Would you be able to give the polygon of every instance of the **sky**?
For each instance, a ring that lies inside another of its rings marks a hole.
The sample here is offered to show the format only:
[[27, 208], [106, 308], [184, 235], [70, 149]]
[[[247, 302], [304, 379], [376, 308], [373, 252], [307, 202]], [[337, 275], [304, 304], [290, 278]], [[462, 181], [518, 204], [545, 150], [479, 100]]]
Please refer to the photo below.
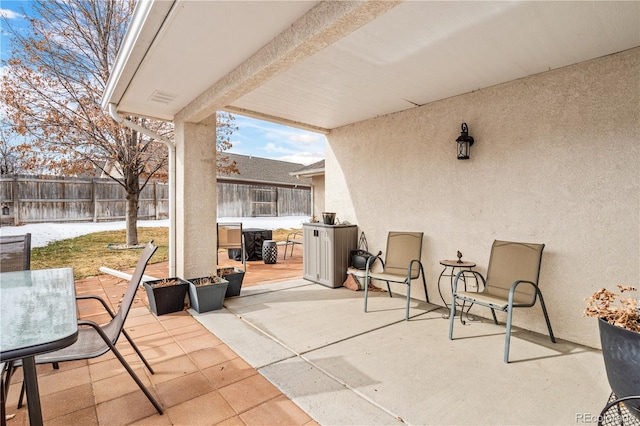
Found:
[[[227, 151], [232, 153], [292, 162], [308, 165], [321, 160], [325, 158], [325, 136], [321, 134], [234, 114], [237, 127], [240, 128], [230, 138], [233, 147]], [[10, 20], [12, 26], [18, 28], [27, 26], [27, 21], [21, 13], [21, 9], [29, 10], [29, 0], [12, 1], [0, 0], [0, 16]], [[0, 41], [0, 56], [3, 62], [7, 59], [10, 48], [10, 40], [2, 27]], [[0, 70], [0, 76], [4, 72]]]

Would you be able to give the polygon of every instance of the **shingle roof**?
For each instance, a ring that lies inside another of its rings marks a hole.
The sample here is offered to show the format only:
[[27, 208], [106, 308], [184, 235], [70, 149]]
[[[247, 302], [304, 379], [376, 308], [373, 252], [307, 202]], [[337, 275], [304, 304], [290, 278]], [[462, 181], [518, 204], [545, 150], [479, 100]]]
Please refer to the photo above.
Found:
[[325, 160], [321, 160], [311, 164], [296, 170], [291, 174], [296, 175], [298, 174], [302, 176], [310, 174], [324, 174]]
[[289, 174], [305, 166], [302, 164], [243, 155], [229, 153], [225, 153], [220, 154], [229, 157], [230, 161], [235, 161], [240, 174], [222, 175], [218, 174], [218, 180], [231, 181], [243, 181], [310, 187], [309, 180], [303, 178], [299, 179]]

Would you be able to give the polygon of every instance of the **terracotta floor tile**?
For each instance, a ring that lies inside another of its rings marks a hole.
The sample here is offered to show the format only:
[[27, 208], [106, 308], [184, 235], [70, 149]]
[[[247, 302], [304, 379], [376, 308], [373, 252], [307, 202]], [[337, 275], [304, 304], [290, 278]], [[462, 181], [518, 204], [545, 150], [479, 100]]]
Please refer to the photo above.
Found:
[[174, 341], [165, 345], [154, 347], [149, 347], [143, 350], [143, 354], [152, 367], [155, 363], [167, 360], [185, 355], [185, 351], [183, 349], [179, 344]]
[[133, 340], [140, 349], [147, 348], [153, 348], [175, 342], [175, 340], [165, 329], [161, 330], [163, 331], [152, 334], [141, 336], [135, 338], [129, 333]]
[[47, 421], [47, 426], [60, 426], [79, 425], [86, 426], [99, 425], [95, 405], [87, 408], [76, 411]]
[[94, 406], [95, 404], [93, 397], [91, 384], [86, 384], [46, 395], [41, 395], [42, 416], [45, 421], [83, 409]]
[[156, 412], [152, 415], [136, 421], [129, 425], [142, 426], [170, 426], [174, 424], [169, 416], [165, 410], [164, 415], [160, 415]]
[[203, 373], [214, 385], [218, 389], [223, 387], [259, 373], [253, 368], [241, 358], [236, 358], [229, 361], [204, 369]]
[[204, 394], [215, 391], [212, 385], [201, 372], [197, 372], [162, 383], [157, 384], [156, 387], [161, 399], [166, 407], [171, 407]]
[[[90, 363], [89, 368], [92, 381], [95, 382], [103, 380], [112, 377], [127, 373], [124, 367], [117, 358], [113, 357], [114, 358], [105, 358], [103, 362]], [[131, 362], [125, 357], [131, 367], [135, 370], [139, 368], [142, 364], [141, 362]]]
[[238, 357], [238, 356], [235, 352], [225, 345], [219, 345], [217, 346], [196, 351], [189, 354], [196, 364], [201, 369], [205, 369], [215, 365], [227, 362]]
[[141, 306], [132, 306], [127, 317], [127, 321], [132, 318], [140, 316], [143, 316], [151, 318], [155, 321], [156, 319], [150, 311], [148, 307], [149, 306], [143, 305]]
[[152, 315], [148, 314], [146, 315], [128, 316], [125, 323], [125, 329], [128, 331], [136, 328], [145, 326], [149, 324], [156, 323], [157, 319]]
[[312, 420], [308, 415], [286, 397], [282, 395], [264, 403], [244, 413], [240, 414], [240, 418], [248, 425], [303, 425]]
[[164, 326], [166, 330], [171, 330], [180, 328], [192, 325], [196, 322], [194, 318], [190, 316], [181, 316], [173, 317], [165, 321], [162, 321], [162, 325]]
[[207, 333], [209, 334], [199, 336], [189, 339], [183, 340], [179, 340], [180, 344], [184, 349], [188, 353], [195, 352], [204, 349], [212, 348], [222, 344], [222, 341], [211, 333]]
[[82, 385], [91, 383], [91, 377], [89, 373], [89, 367], [85, 363], [85, 365], [75, 368], [67, 370], [59, 370], [53, 374], [41, 375], [38, 376], [38, 382], [40, 395], [48, 394], [71, 388]]
[[168, 409], [167, 413], [175, 425], [211, 425], [216, 424], [237, 415], [231, 407], [217, 391], [213, 391], [182, 403]]
[[157, 317], [160, 322], [172, 321], [173, 320], [177, 318], [184, 317], [191, 317], [191, 316], [188, 312], [183, 310], [183, 311], [176, 312], [163, 315]]
[[152, 367], [156, 373], [150, 376], [152, 382], [157, 384], [169, 381], [198, 371], [198, 367], [194, 363], [189, 356], [186, 355], [178, 357], [166, 361], [155, 363]]
[[168, 332], [176, 341], [180, 342], [194, 337], [198, 337], [204, 335], [211, 334], [205, 327], [198, 323], [188, 326], [176, 329], [168, 330]]
[[[126, 370], [124, 373], [106, 378], [103, 380], [98, 380], [93, 382], [93, 389], [95, 401], [97, 404], [117, 398], [118, 398], [133, 392], [143, 392]], [[134, 369], [135, 373], [145, 386], [149, 388], [151, 384], [143, 368]]]
[[155, 408], [142, 392], [133, 392], [122, 397], [101, 403], [97, 405], [97, 410], [98, 420], [101, 425], [125, 425], [130, 424], [136, 421], [158, 413]]
[[160, 333], [165, 333], [166, 335], [166, 331], [160, 323], [156, 321], [157, 322], [151, 322], [143, 326], [131, 328], [127, 328], [127, 332], [136, 343], [138, 338]]
[[216, 424], [216, 426], [246, 426], [239, 416], [236, 415], [219, 423]]
[[235, 410], [240, 413], [257, 406], [277, 396], [281, 395], [280, 391], [260, 374], [256, 374], [227, 386], [219, 389], [220, 392]]

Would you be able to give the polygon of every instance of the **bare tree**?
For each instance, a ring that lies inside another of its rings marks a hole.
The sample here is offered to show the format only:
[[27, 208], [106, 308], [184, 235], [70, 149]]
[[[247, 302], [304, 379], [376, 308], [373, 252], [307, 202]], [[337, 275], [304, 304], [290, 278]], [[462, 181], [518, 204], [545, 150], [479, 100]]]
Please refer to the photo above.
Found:
[[[139, 195], [151, 178], [166, 175], [168, 151], [162, 144], [144, 135], [118, 124], [100, 108], [100, 101], [132, 14], [135, 2], [131, 0], [37, 0], [32, 3], [31, 16], [26, 32], [15, 28], [5, 17], [2, 24], [11, 34], [13, 48], [10, 57], [2, 64], [6, 69], [0, 89], [0, 98], [4, 102], [6, 116], [15, 131], [27, 137], [32, 146], [24, 155], [30, 156], [30, 166], [65, 175], [73, 175], [96, 169], [104, 171], [125, 189], [127, 203], [126, 216], [126, 242], [129, 246], [138, 244], [136, 225]], [[221, 151], [230, 148], [229, 137], [235, 129], [232, 115], [220, 113], [218, 117], [219, 132], [216, 147]], [[165, 137], [173, 138], [173, 126], [169, 123], [133, 117], [127, 117]], [[235, 171], [235, 164], [218, 164], [218, 169], [229, 173]], [[114, 174], [113, 167], [119, 172]]]

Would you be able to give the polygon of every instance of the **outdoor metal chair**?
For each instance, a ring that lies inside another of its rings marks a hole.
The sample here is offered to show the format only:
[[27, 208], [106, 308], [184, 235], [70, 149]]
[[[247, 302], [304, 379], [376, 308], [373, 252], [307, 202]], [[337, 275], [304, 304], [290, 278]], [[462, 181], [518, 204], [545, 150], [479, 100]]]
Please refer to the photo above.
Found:
[[[538, 284], [542, 255], [545, 244], [521, 243], [495, 240], [492, 246], [486, 279], [478, 271], [462, 271], [456, 275], [453, 285], [453, 299], [451, 305], [449, 339], [453, 341], [453, 329], [458, 301], [462, 303], [462, 313], [466, 303], [476, 304], [490, 308], [495, 324], [499, 324], [494, 311], [507, 312], [506, 333], [504, 355], [504, 362], [508, 364], [513, 308], [532, 308], [539, 297], [551, 341], [556, 343], [542, 294]], [[467, 274], [471, 273], [483, 282], [483, 291], [477, 292], [457, 291], [457, 285], [462, 273]], [[461, 313], [460, 318], [464, 325]]]
[[615, 393], [611, 393], [608, 401], [598, 417], [598, 426], [640, 426], [640, 410], [633, 407], [640, 405], [640, 395], [629, 396], [618, 398]]
[[22, 235], [8, 236], [0, 236], [0, 272], [9, 272], [25, 270], [30, 270], [31, 235], [30, 232]]
[[296, 232], [289, 233], [286, 238], [284, 254], [284, 259], [286, 259], [287, 248], [291, 245], [291, 252], [290, 256], [292, 257], [293, 256], [293, 252], [295, 245], [302, 245], [303, 243], [303, 235], [302, 231], [294, 231]]
[[[115, 314], [103, 299], [97, 296], [78, 296], [75, 300], [83, 300], [94, 299], [99, 301], [112, 318], [110, 322], [104, 325], [99, 325], [92, 321], [82, 319], [78, 321], [79, 328], [78, 339], [74, 344], [60, 350], [40, 355], [35, 358], [36, 364], [92, 359], [111, 351], [117, 358], [159, 413], [163, 413], [162, 408], [132, 369], [115, 345], [120, 335], [123, 334], [151, 374], [155, 374], [153, 370], [124, 328], [124, 324], [134, 299], [136, 292], [141, 281], [148, 262], [157, 249], [150, 241], [141, 254], [134, 272], [130, 280], [118, 310]], [[23, 399], [21, 394], [19, 408]]]
[[[365, 292], [364, 297], [364, 311], [367, 312], [367, 306], [369, 286], [371, 279], [381, 280], [386, 282], [389, 296], [393, 297], [389, 282], [400, 283], [407, 286], [406, 305], [406, 311], [405, 320], [409, 321], [409, 315], [411, 288], [411, 282], [421, 276], [427, 304], [429, 301], [425, 276], [423, 266], [421, 262], [421, 256], [423, 236], [422, 232], [388, 232], [387, 243], [384, 262], [381, 257], [382, 252], [379, 252], [377, 256], [372, 256], [367, 260], [365, 274], [364, 288]], [[371, 271], [371, 267], [374, 263], [376, 259], [380, 259], [383, 269], [381, 272], [377, 272]]]

